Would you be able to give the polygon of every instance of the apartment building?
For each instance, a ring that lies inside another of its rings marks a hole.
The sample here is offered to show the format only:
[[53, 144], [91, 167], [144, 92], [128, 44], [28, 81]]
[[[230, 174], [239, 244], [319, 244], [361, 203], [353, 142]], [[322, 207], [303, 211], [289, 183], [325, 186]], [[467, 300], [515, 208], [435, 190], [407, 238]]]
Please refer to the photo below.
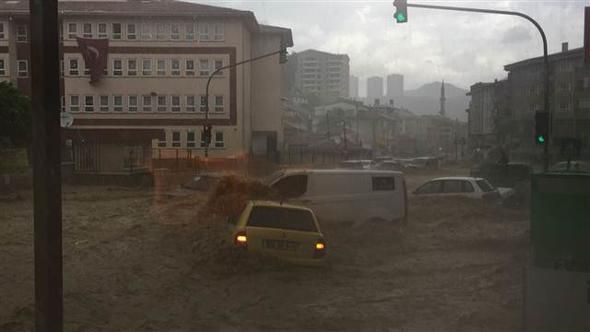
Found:
[[349, 57], [345, 54], [333, 54], [311, 49], [290, 55], [289, 60], [292, 64], [292, 70], [295, 71], [294, 78], [295, 88], [305, 93], [311, 93], [323, 98], [336, 98], [349, 96]]
[[506, 81], [497, 81], [488, 83], [479, 82], [471, 86], [467, 95], [471, 97], [468, 111], [468, 135], [471, 148], [478, 148], [488, 146], [493, 146], [497, 144], [496, 135], [497, 132], [496, 123], [500, 114], [499, 104], [502, 99], [501, 93], [502, 87]]
[[404, 76], [400, 74], [391, 74], [387, 76], [387, 90], [386, 95], [387, 99], [391, 99], [395, 100], [403, 96], [404, 92]]
[[367, 101], [370, 106], [376, 103], [380, 103], [383, 98], [383, 77], [374, 76], [367, 79]]
[[[550, 110], [552, 114], [552, 131], [553, 143], [558, 143], [561, 138], [581, 138], [587, 145], [590, 131], [590, 69], [584, 62], [584, 48], [579, 48], [571, 50], [564, 44], [561, 52], [549, 55], [550, 75]], [[535, 148], [534, 138], [534, 113], [538, 110], [543, 110], [544, 82], [544, 66], [542, 56], [517, 62], [504, 66], [508, 74], [507, 102], [509, 109], [505, 116], [511, 122], [511, 126], [506, 132], [510, 143], [529, 154], [540, 150]]]
[[[76, 172], [107, 173], [127, 172], [130, 167], [139, 170], [148, 164], [152, 148], [192, 150], [194, 156], [203, 152], [202, 127], [205, 122], [205, 85], [210, 74], [217, 68], [294, 45], [290, 29], [259, 24], [252, 12], [171, 0], [128, 0], [124, 1], [64, 1], [59, 3], [62, 56], [61, 75], [62, 111], [74, 115], [73, 126], [64, 131], [64, 143], [74, 147]], [[210, 87], [208, 116], [213, 127], [210, 157], [228, 157], [255, 154], [264, 155], [278, 152], [282, 144], [281, 104], [283, 71], [276, 55], [265, 59], [219, 72], [212, 80]], [[0, 2], [0, 80], [11, 80], [24, 94], [30, 94], [30, 58], [28, 1], [12, 0]], [[86, 64], [83, 48], [78, 45], [77, 37], [92, 42], [105, 41], [106, 48], [96, 52], [108, 52], [102, 76], [90, 83], [92, 67]]]

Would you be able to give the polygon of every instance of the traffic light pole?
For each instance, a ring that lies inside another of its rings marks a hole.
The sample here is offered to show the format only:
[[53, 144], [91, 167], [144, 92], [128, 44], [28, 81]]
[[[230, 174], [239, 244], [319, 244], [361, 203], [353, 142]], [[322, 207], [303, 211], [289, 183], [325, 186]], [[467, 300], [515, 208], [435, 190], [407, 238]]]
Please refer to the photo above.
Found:
[[550, 109], [549, 95], [550, 85], [549, 72], [548, 53], [546, 36], [542, 28], [534, 19], [527, 15], [519, 12], [498, 10], [458, 7], [442, 6], [434, 5], [412, 4], [408, 3], [407, 7], [421, 8], [443, 10], [483, 13], [516, 16], [526, 19], [536, 27], [541, 36], [543, 44], [543, 58], [545, 70], [544, 71], [544, 112], [548, 113], [549, 125], [548, 123], [549, 133], [547, 139], [544, 145], [544, 170], [548, 170], [549, 160], [549, 146], [552, 128], [552, 113]]
[[[272, 56], [283, 53], [286, 53], [286, 48], [282, 47], [280, 50], [269, 53], [256, 57], [245, 60], [224, 66], [218, 68], [211, 73], [208, 78], [206, 86], [205, 99], [206, 99], [205, 112], [205, 122], [204, 127], [210, 131], [211, 126], [209, 122], [209, 88], [213, 77], [223, 70], [237, 67], [238, 66]], [[208, 139], [206, 136], [205, 147], [205, 151], [204, 156], [208, 158], [209, 147], [211, 140], [210, 135]]]
[[34, 220], [34, 262], [35, 332], [63, 331], [63, 328], [62, 211], [61, 174], [61, 143], [59, 73], [58, 0], [46, 0], [42, 1], [30, 0], [31, 72], [32, 140]]

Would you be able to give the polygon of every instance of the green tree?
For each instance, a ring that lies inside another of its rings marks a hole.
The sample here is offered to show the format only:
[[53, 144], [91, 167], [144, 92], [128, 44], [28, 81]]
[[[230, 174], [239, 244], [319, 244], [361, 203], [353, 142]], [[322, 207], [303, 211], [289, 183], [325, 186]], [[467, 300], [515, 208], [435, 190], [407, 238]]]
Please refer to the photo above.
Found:
[[13, 85], [7, 82], [0, 82], [0, 141], [7, 140], [13, 145], [19, 147], [28, 147], [31, 141], [32, 132], [31, 123], [32, 122], [31, 107], [29, 98], [20, 93]]

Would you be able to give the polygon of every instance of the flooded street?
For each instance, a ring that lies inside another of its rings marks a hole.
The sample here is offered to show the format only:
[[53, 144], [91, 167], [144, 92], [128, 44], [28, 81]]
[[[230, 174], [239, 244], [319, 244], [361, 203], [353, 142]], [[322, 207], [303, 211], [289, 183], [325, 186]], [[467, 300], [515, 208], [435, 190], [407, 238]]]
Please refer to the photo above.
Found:
[[[183, 197], [160, 197], [150, 190], [103, 187], [76, 187], [64, 187], [64, 271], [65, 331], [123, 331], [138, 330], [171, 331], [207, 330], [234, 331], [276, 329], [286, 330], [459, 331], [511, 331], [520, 328], [522, 288], [520, 275], [527, 258], [528, 225], [526, 212], [493, 207], [476, 200], [453, 198], [410, 198], [409, 225], [375, 224], [344, 225], [332, 223], [321, 225], [328, 244], [328, 260], [323, 267], [300, 267], [272, 259], [249, 256], [231, 249], [224, 220], [199, 217], [200, 205], [206, 201], [206, 194], [195, 192]], [[0, 206], [3, 212], [0, 222], [0, 254], [3, 265], [12, 267], [0, 270], [0, 331], [25, 331], [33, 328], [33, 300], [32, 211], [31, 192], [18, 195], [4, 196]], [[407, 176], [410, 191], [421, 175], [411, 175]]]

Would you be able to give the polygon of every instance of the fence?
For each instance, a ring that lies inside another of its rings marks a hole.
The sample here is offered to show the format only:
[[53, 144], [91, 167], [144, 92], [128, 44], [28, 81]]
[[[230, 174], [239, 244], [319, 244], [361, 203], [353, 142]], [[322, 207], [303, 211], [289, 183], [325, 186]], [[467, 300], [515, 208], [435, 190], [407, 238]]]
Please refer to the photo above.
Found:
[[300, 164], [323, 165], [335, 165], [344, 160], [359, 159], [371, 159], [372, 155], [370, 151], [351, 151], [347, 152], [341, 151], [321, 151], [306, 149], [291, 149], [284, 152], [280, 161], [284, 164]]

